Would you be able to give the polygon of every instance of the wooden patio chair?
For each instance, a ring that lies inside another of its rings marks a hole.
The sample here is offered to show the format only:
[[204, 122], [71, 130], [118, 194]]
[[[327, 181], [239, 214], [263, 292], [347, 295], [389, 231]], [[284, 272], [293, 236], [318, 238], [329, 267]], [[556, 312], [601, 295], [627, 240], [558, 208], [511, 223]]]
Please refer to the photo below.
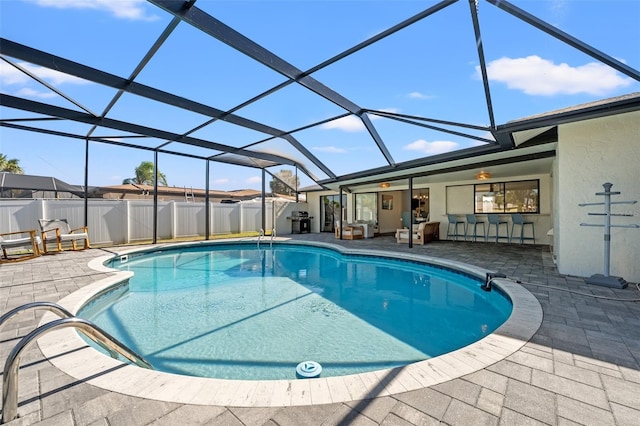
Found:
[[38, 221], [40, 226], [44, 253], [48, 253], [47, 243], [55, 240], [57, 251], [63, 251], [62, 242], [65, 241], [70, 241], [73, 250], [78, 250], [76, 243], [79, 240], [84, 240], [84, 249], [90, 248], [88, 229], [86, 226], [73, 229], [72, 230], [66, 219], [39, 219]]
[[[40, 237], [36, 235], [36, 230], [28, 230], [0, 234], [0, 246], [2, 253], [2, 257], [0, 257], [0, 263], [19, 261], [32, 259], [41, 255], [39, 246], [41, 242]], [[10, 258], [9, 249], [15, 254], [15, 249], [22, 249], [19, 257]], [[27, 233], [29, 237], [24, 237]], [[26, 251], [26, 254], [22, 253]]]

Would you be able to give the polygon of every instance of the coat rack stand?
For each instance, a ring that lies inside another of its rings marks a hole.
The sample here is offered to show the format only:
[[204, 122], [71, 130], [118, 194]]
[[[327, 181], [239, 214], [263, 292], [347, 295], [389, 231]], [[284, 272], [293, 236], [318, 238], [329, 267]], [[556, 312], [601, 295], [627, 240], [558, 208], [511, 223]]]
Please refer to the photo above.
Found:
[[627, 213], [611, 213], [611, 204], [634, 204], [638, 201], [611, 201], [611, 195], [620, 195], [620, 192], [611, 192], [612, 183], [603, 183], [605, 191], [594, 194], [600, 196], [604, 196], [604, 202], [588, 203], [579, 204], [579, 207], [597, 205], [604, 205], [604, 213], [595, 213], [589, 212], [588, 215], [604, 216], [605, 220], [605, 224], [593, 224], [581, 223], [580, 226], [587, 226], [604, 227], [604, 274], [595, 274], [585, 280], [589, 284], [623, 289], [627, 287], [627, 283], [622, 277], [610, 276], [610, 255], [611, 227], [628, 228], [640, 228], [638, 224], [618, 225], [611, 225], [611, 216], [633, 216], [633, 214]]

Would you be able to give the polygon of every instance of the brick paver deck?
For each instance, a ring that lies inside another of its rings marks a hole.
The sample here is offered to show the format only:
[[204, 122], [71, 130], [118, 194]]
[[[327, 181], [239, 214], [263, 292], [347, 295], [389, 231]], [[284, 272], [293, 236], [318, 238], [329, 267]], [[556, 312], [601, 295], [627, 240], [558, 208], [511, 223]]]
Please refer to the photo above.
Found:
[[[409, 252], [449, 259], [504, 273], [521, 282], [540, 302], [544, 315], [543, 323], [529, 343], [507, 358], [477, 372], [427, 388], [360, 401], [310, 406], [255, 408], [186, 405], [137, 398], [103, 390], [66, 375], [44, 358], [37, 345], [33, 345], [22, 358], [19, 379], [19, 418], [9, 424], [70, 425], [281, 425], [530, 425], [640, 425], [640, 303], [585, 296], [578, 292], [611, 298], [640, 299], [640, 294], [633, 284], [622, 290], [586, 285], [583, 278], [558, 274], [547, 247], [542, 246], [440, 241], [409, 249], [406, 244], [398, 245], [392, 236], [352, 241], [336, 241], [331, 233], [294, 235], [295, 239], [323, 241], [351, 247]], [[89, 269], [87, 261], [117, 250], [109, 248], [56, 254], [20, 263], [0, 265], [0, 313], [32, 301], [56, 301], [79, 289], [110, 274]], [[3, 361], [17, 342], [38, 324], [43, 311], [24, 313], [8, 323], [0, 335], [0, 351]]]

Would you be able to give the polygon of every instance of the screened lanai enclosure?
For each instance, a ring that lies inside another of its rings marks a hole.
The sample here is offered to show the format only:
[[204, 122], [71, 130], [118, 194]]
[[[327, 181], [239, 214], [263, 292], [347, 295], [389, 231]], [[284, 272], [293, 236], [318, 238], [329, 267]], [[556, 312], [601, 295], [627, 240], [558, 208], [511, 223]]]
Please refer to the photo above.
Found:
[[[2, 152], [19, 146], [67, 176], [64, 180], [87, 187], [109, 184], [112, 175], [124, 179], [140, 161], [153, 161], [156, 173], [164, 172], [180, 187], [188, 181], [206, 189], [232, 180], [236, 174], [256, 178], [265, 193], [268, 179], [276, 179], [280, 170], [292, 170], [298, 178], [291, 190], [333, 189], [338, 205], [343, 193], [379, 186], [383, 182], [401, 182], [414, 188], [450, 174], [474, 176], [484, 168], [507, 175], [514, 169], [549, 172], [561, 123], [640, 109], [639, 98], [621, 96], [640, 90], [639, 5], [629, 1], [569, 2], [477, 0], [416, 1], [259, 1], [153, 0], [146, 2], [92, 2], [85, 8], [35, 1], [1, 2], [0, 48]], [[593, 79], [593, 91], [571, 87], [583, 74]], [[597, 7], [618, 18], [603, 30]], [[562, 69], [570, 69], [560, 91], [553, 88]], [[198, 217], [209, 236], [211, 214]], [[593, 102], [593, 107], [575, 112], [570, 106]], [[264, 200], [260, 227], [269, 228]], [[600, 105], [596, 102], [604, 97], [620, 99]], [[158, 225], [157, 198], [152, 219]], [[91, 213], [85, 197], [85, 222]], [[237, 190], [248, 181], [236, 180]]]

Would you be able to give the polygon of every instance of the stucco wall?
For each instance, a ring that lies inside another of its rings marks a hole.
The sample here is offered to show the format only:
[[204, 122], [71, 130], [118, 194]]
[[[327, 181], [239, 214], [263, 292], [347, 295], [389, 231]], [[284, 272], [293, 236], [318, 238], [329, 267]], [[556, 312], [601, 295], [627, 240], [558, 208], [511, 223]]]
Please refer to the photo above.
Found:
[[[455, 205], [457, 209], [454, 213], [462, 215], [466, 213], [473, 213], [473, 185], [478, 182], [474, 180], [458, 181], [431, 183], [427, 186], [421, 185], [413, 187], [415, 191], [424, 188], [429, 188], [429, 198], [430, 222], [440, 222], [440, 235], [442, 239], [446, 239], [447, 227], [447, 220], [448, 206]], [[549, 245], [552, 239], [546, 235], [547, 231], [553, 227], [552, 202], [553, 190], [551, 170], [549, 174], [535, 175], [502, 176], [486, 181], [487, 183], [494, 182], [539, 179], [540, 183], [540, 214], [525, 215], [526, 219], [535, 222], [536, 244]], [[378, 194], [393, 195], [394, 210], [382, 210], [379, 203], [378, 216], [381, 233], [391, 233], [401, 226], [400, 218], [402, 212], [409, 209], [407, 200], [403, 195], [403, 191], [380, 191]], [[447, 200], [447, 186], [470, 186], [470, 196], [465, 196], [463, 200]], [[320, 208], [319, 198], [323, 195], [332, 195], [336, 193], [326, 192], [315, 192], [307, 194], [307, 198], [309, 205], [309, 212], [315, 216], [319, 216]], [[353, 217], [353, 194], [347, 194], [347, 211], [350, 221]], [[311, 228], [312, 232], [319, 232], [320, 225], [318, 220], [313, 220]], [[477, 215], [479, 220], [486, 220], [486, 215]], [[501, 235], [505, 232], [503, 226], [500, 231]], [[511, 222], [509, 222], [509, 232], [511, 229]], [[406, 184], [401, 189], [406, 190]], [[508, 219], [508, 213], [503, 216]], [[507, 240], [500, 240], [501, 244]]]
[[[620, 191], [620, 195], [612, 196], [612, 201], [623, 201], [640, 200], [640, 111], [560, 126], [557, 159], [556, 189], [558, 202], [555, 233], [558, 268], [561, 273], [586, 277], [604, 271], [604, 228], [580, 226], [580, 223], [604, 223], [603, 216], [589, 216], [588, 212], [603, 212], [603, 206], [578, 207], [579, 203], [602, 202], [605, 198], [594, 194], [603, 191], [603, 182], [613, 183], [612, 191]], [[640, 229], [611, 228], [611, 252], [610, 275], [622, 277], [630, 282], [640, 282]], [[640, 204], [628, 205], [612, 205], [613, 213], [633, 213], [635, 217], [612, 217], [612, 224], [640, 224]]]

